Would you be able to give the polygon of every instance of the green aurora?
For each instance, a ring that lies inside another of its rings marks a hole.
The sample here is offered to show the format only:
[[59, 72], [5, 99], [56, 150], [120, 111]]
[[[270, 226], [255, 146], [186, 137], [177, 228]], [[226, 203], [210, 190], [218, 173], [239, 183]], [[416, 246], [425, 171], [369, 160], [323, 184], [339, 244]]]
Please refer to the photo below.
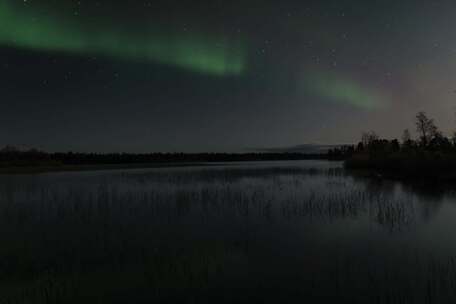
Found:
[[351, 79], [345, 78], [332, 73], [327, 73], [315, 72], [312, 76], [306, 78], [305, 82], [307, 90], [321, 97], [329, 99], [333, 101], [351, 105], [360, 108], [370, 110], [381, 108], [386, 106], [388, 103], [387, 99], [382, 96], [378, 91], [365, 87], [358, 82]]
[[177, 33], [169, 32], [163, 33], [153, 32], [138, 34], [133, 31], [127, 31], [109, 27], [98, 27], [84, 28], [84, 24], [73, 19], [69, 20], [64, 20], [55, 16], [45, 15], [27, 5], [15, 6], [5, 0], [0, 0], [0, 45], [46, 52], [62, 52], [85, 55], [99, 55], [126, 60], [152, 62], [186, 69], [196, 72], [219, 76], [242, 74], [246, 67], [246, 53], [240, 41], [233, 41], [193, 33]]

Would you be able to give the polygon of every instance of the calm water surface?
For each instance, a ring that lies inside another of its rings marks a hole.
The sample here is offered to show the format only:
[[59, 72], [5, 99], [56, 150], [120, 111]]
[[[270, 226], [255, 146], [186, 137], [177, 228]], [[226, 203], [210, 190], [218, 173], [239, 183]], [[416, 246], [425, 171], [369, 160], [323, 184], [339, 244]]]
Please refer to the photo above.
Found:
[[356, 177], [346, 172], [338, 162], [310, 161], [285, 162], [233, 163], [219, 166], [41, 174], [31, 175], [0, 176], [0, 303], [150, 303], [156, 301], [165, 303], [238, 302], [265, 303], [307, 301], [311, 303], [334, 301], [353, 303], [453, 303], [456, 299], [456, 195], [452, 188], [435, 185], [413, 185], [373, 178]]

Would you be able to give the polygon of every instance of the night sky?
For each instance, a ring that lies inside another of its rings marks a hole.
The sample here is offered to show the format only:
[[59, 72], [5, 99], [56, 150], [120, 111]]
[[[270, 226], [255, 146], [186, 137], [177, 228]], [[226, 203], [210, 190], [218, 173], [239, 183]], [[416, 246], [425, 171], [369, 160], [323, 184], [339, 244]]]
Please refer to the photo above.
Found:
[[414, 130], [413, 118], [417, 111], [427, 111], [447, 136], [456, 126], [456, 1], [383, 0], [379, 1], [274, 1], [220, 0], [202, 1], [24, 0], [0, 0], [0, 146], [8, 144], [58, 151], [134, 152], [177, 151], [191, 152], [210, 151], [242, 152], [251, 149], [284, 147], [310, 143], [321, 144], [355, 143], [363, 131], [376, 130], [379, 135], [389, 138], [399, 137], [405, 127]]

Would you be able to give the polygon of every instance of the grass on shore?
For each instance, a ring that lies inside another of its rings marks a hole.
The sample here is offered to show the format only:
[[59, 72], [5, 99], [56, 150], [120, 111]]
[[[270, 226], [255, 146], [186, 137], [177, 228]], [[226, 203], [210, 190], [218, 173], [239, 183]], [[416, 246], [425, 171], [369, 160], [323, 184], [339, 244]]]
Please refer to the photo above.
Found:
[[437, 152], [421, 152], [419, 153], [409, 153], [374, 154], [362, 153], [356, 154], [344, 162], [344, 168], [354, 170], [366, 170], [386, 177], [399, 178], [431, 180], [456, 180], [456, 155]]

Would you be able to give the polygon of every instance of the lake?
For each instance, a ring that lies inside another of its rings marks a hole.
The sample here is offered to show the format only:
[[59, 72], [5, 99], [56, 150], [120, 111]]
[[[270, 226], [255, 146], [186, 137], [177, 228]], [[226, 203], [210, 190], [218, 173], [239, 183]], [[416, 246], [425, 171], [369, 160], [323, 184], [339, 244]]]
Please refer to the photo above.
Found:
[[64, 172], [33, 175], [0, 175], [0, 303], [192, 303], [293, 303], [297, 302], [320, 303], [331, 301], [353, 303], [456, 303], [456, 190], [442, 185], [428, 184], [415, 185], [353, 175], [344, 170], [340, 162], [312, 161], [234, 163], [189, 167], [83, 172]]

